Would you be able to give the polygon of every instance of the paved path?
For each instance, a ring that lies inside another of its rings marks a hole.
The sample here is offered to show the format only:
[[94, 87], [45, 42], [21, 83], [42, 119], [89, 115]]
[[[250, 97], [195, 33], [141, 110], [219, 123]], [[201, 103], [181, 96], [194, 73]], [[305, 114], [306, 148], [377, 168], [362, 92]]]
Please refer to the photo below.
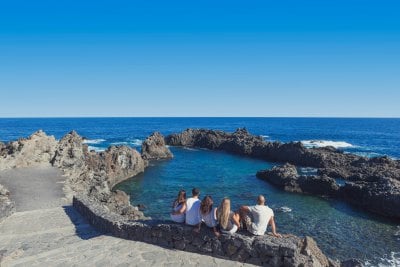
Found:
[[3, 184], [11, 193], [11, 199], [15, 201], [17, 211], [25, 211], [37, 209], [49, 208], [62, 206], [63, 204], [67, 204], [63, 198], [64, 194], [62, 189], [65, 178], [59, 169], [51, 167], [31, 167], [29, 168], [11, 169], [0, 172], [0, 184]]
[[80, 216], [72, 206], [62, 206], [63, 202], [62, 183], [64, 179], [58, 169], [48, 168], [39, 168], [15, 169], [0, 172], [0, 183], [4, 184], [11, 192], [12, 199], [16, 202], [17, 212], [0, 222], [0, 267], [15, 266], [245, 266], [240, 263], [188, 252], [172, 250], [149, 244], [121, 239], [99, 233]]
[[131, 241], [100, 234], [87, 223], [71, 206], [14, 213], [0, 224], [0, 266], [110, 266], [245, 266], [240, 263], [198, 254], [168, 249], [140, 242]]

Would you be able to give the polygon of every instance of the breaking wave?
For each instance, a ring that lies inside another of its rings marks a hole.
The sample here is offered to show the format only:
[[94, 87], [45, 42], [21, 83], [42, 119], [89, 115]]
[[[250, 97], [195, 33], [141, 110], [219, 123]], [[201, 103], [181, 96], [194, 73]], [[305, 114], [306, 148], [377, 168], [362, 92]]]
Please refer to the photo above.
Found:
[[385, 267], [395, 267], [400, 266], [400, 253], [392, 252], [391, 251], [390, 255], [386, 255], [382, 258], [381, 259], [381, 263], [380, 263], [377, 265], [371, 264], [369, 261], [365, 262], [365, 266], [372, 267], [372, 266]]
[[92, 146], [88, 146], [88, 150], [90, 151], [93, 150], [97, 152], [101, 152], [105, 151], [105, 148]]
[[103, 142], [107, 140], [104, 139], [86, 139], [82, 142], [85, 144], [98, 144]]
[[304, 140], [300, 142], [306, 147], [324, 147], [331, 146], [335, 148], [344, 148], [355, 147], [351, 144], [343, 141], [339, 141], [321, 140]]

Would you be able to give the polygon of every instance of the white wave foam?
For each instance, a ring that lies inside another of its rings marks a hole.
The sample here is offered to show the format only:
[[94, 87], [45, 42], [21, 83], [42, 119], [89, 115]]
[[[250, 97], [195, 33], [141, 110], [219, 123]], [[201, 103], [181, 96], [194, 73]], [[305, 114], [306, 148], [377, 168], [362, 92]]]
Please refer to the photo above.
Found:
[[304, 174], [317, 174], [318, 170], [317, 168], [306, 167], [302, 167], [301, 169], [300, 167], [300, 172]]
[[267, 139], [270, 137], [267, 135], [261, 135], [262, 138]]
[[88, 146], [88, 150], [90, 151], [93, 150], [97, 152], [101, 152], [105, 151], [105, 148], [100, 147]]
[[128, 142], [114, 142], [112, 143], [110, 144], [112, 145], [128, 145]]
[[82, 142], [85, 144], [98, 144], [103, 142], [107, 140], [104, 139], [86, 139]]
[[130, 141], [130, 145], [131, 144], [135, 146], [141, 146], [143, 142], [143, 140], [138, 139], [134, 139]]
[[283, 206], [276, 209], [276, 211], [280, 212], [285, 212], [283, 213], [290, 212], [293, 210], [291, 208], [286, 206]]
[[331, 146], [337, 148], [342, 148], [355, 147], [351, 144], [343, 141], [339, 141], [321, 140], [302, 140], [304, 141], [299, 141], [306, 147], [324, 147]]
[[139, 139], [132, 139], [134, 140], [124, 141], [110, 143], [113, 145], [124, 145], [141, 146], [143, 142], [143, 141]]
[[369, 261], [365, 262], [365, 266], [369, 266], [388, 267], [393, 267], [400, 266], [400, 253], [398, 252], [391, 252], [390, 255], [386, 255], [382, 258], [380, 259], [381, 261], [382, 262], [377, 265], [372, 265]]
[[200, 151], [198, 149], [187, 147], [183, 147], [184, 150], [195, 151]]

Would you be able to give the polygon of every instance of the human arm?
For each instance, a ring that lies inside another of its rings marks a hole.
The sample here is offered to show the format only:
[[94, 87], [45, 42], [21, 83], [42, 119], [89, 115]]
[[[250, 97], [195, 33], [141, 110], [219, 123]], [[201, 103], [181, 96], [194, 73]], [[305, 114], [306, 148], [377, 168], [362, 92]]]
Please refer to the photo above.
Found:
[[177, 215], [185, 213], [186, 209], [186, 203], [184, 202], [181, 207], [178, 211], [174, 211], [170, 214], [174, 215]]
[[241, 206], [240, 208], [240, 212], [244, 214], [251, 212], [250, 211], [250, 210], [249, 206]]
[[283, 237], [280, 235], [282, 234], [277, 233], [276, 231], [276, 227], [274, 219], [274, 217], [272, 216], [269, 222], [270, 226], [271, 224], [272, 235], [279, 238]]
[[232, 221], [239, 229], [240, 227], [240, 216], [239, 214], [235, 212], [236, 213], [233, 213], [232, 217]]

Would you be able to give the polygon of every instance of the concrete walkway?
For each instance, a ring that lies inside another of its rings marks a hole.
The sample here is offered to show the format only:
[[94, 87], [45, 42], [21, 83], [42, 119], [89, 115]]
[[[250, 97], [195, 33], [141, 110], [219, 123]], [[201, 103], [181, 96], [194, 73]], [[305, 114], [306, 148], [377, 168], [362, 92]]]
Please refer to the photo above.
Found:
[[16, 204], [16, 211], [26, 211], [38, 209], [42, 209], [55, 207], [59, 207], [65, 204], [70, 204], [65, 202], [63, 190], [63, 183], [65, 179], [59, 169], [46, 166], [41, 167], [35, 167], [5, 170], [0, 172], [0, 184], [4, 185], [11, 193], [11, 198]]
[[71, 206], [48, 209], [18, 212], [9, 217], [0, 224], [0, 266], [103, 266], [245, 266], [242, 264], [231, 261], [193, 253], [172, 250], [140, 242], [131, 241], [100, 234], [87, 223]]
[[252, 266], [236, 262], [193, 253], [167, 249], [145, 243], [126, 240], [117, 238], [99, 233], [69, 205], [62, 207], [62, 184], [63, 178], [57, 169], [47, 168], [31, 168], [25, 169], [4, 171], [0, 173], [0, 182], [9, 188], [17, 207], [17, 212], [0, 222], [0, 267], [13, 266]]

